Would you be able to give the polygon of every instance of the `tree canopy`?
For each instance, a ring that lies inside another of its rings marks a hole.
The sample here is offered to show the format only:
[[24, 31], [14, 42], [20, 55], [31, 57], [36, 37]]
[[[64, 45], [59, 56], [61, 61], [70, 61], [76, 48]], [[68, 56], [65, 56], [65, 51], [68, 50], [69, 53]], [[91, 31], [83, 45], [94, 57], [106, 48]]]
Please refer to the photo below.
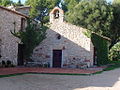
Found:
[[21, 0], [18, 0], [18, 2], [13, 4], [16, 6], [23, 6], [23, 3], [22, 5]]
[[54, 8], [56, 6], [58, 6], [61, 0], [27, 0], [26, 3], [26, 5], [30, 5], [32, 8], [30, 12], [30, 15], [32, 18], [36, 18], [42, 22], [40, 23], [44, 23], [48, 22], [49, 18], [48, 20], [49, 17], [48, 17], [50, 10]]
[[71, 10], [82, 0], [64, 0], [60, 3], [62, 4], [62, 8], [65, 12], [69, 10]]
[[113, 0], [113, 4], [115, 4], [120, 3], [120, 0]]
[[110, 50], [109, 56], [110, 60], [116, 61], [120, 61], [120, 42], [119, 42], [115, 44]]
[[88, 29], [89, 30], [97, 33], [100, 34], [107, 36], [109, 36], [110, 27], [113, 17], [113, 10], [111, 5], [109, 4], [104, 0], [85, 0], [80, 2], [78, 3], [80, 4], [78, 4], [74, 7], [72, 11], [67, 14], [66, 19], [67, 21], [76, 25], [81, 26]]
[[119, 41], [120, 41], [120, 0], [114, 0], [113, 5], [112, 3], [113, 9], [113, 14], [114, 18], [112, 22], [111, 29], [111, 33], [112, 45], [113, 45]]
[[0, 0], [0, 5], [3, 6], [9, 6], [14, 3], [12, 2], [14, 1], [8, 0]]

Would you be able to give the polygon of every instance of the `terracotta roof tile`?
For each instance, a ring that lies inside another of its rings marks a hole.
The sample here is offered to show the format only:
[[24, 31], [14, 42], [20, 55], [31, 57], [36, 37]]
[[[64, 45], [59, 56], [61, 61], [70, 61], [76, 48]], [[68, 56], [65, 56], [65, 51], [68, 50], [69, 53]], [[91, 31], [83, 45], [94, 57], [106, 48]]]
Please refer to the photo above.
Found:
[[0, 9], [2, 9], [10, 12], [24, 17], [27, 18], [29, 18], [29, 16], [27, 16], [19, 12], [6, 8], [7, 7], [0, 6]]

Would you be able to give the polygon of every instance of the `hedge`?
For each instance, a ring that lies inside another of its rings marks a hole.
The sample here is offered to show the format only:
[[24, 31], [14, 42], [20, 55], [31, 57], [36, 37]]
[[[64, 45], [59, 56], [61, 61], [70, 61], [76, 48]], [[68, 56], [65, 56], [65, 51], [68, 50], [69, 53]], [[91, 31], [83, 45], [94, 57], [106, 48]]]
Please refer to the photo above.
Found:
[[117, 43], [110, 49], [109, 58], [111, 61], [120, 61], [120, 42]]
[[92, 33], [91, 35], [91, 39], [94, 46], [97, 52], [96, 57], [97, 55], [97, 64], [98, 66], [108, 64], [109, 62], [108, 56], [109, 50], [110, 40], [108, 38], [104, 37], [101, 36], [95, 33]]

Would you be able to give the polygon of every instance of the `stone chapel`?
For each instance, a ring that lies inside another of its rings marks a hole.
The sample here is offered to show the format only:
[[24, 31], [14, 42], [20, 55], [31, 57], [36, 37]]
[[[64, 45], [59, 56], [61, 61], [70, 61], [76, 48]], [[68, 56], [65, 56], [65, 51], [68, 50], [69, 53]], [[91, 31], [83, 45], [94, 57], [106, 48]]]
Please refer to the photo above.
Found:
[[64, 67], [68, 68], [71, 67], [78, 68], [85, 65], [86, 62], [87, 67], [93, 66], [94, 60], [94, 47], [91, 41], [91, 39], [84, 35], [84, 31], [85, 33], [86, 29], [71, 24], [64, 21], [64, 11], [58, 7], [55, 7], [50, 13], [50, 27], [47, 31], [47, 38], [40, 43], [40, 45], [35, 48], [33, 52], [32, 59], [37, 62], [42, 62], [40, 63], [46, 64], [46, 63], [50, 65], [50, 67], [64, 68]]

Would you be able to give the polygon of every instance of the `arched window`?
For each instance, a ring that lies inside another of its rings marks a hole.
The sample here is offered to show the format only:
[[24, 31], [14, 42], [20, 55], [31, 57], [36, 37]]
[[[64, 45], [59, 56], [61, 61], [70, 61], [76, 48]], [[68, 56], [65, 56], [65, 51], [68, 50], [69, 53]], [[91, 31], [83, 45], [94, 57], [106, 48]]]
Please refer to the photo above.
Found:
[[54, 13], [54, 18], [57, 19], [59, 18], [59, 10], [55, 10]]

